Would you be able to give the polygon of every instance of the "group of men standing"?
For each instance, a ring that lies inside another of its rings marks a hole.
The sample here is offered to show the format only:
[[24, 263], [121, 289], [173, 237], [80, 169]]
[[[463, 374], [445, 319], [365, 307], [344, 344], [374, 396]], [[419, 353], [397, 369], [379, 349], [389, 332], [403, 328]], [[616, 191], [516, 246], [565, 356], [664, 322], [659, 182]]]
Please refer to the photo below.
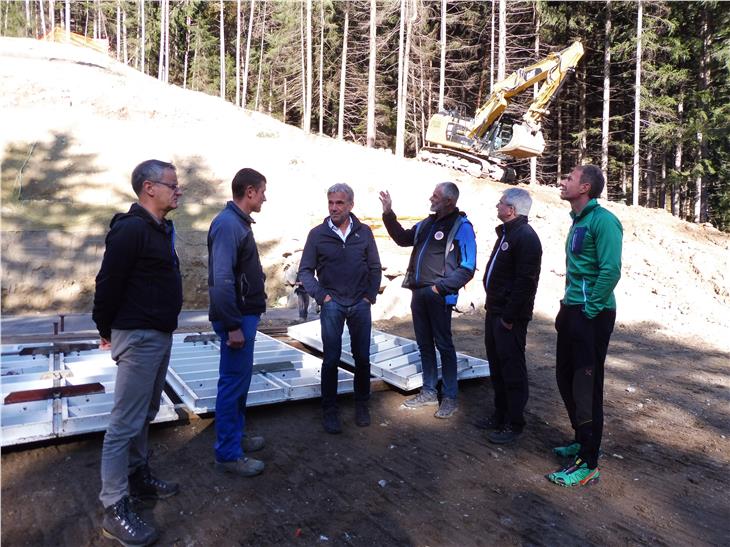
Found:
[[[126, 545], [146, 545], [155, 541], [160, 533], [134, 510], [130, 499], [162, 499], [178, 493], [179, 485], [154, 477], [148, 463], [147, 427], [157, 413], [182, 300], [182, 285], [173, 224], [164, 217], [177, 207], [181, 191], [173, 164], [150, 159], [135, 168], [131, 184], [139, 199], [128, 212], [113, 217], [97, 282], [93, 316], [104, 348], [110, 347], [118, 368], [114, 404], [102, 451], [103, 534]], [[620, 276], [622, 228], [616, 216], [597, 205], [605, 181], [599, 168], [579, 165], [560, 183], [561, 198], [571, 203], [573, 222], [566, 245], [566, 289], [556, 321], [557, 337], [556, 378], [575, 434], [572, 442], [554, 449], [557, 455], [571, 459], [570, 464], [546, 477], [564, 487], [587, 484], [599, 478], [598, 458], [602, 429], [603, 366], [615, 318], [613, 290]], [[232, 180], [232, 198], [212, 222], [208, 233], [210, 321], [221, 342], [216, 418], [215, 468], [222, 472], [249, 477], [263, 472], [264, 463], [246, 455], [264, 448], [264, 437], [245, 435], [245, 406], [252, 375], [255, 336], [260, 317], [266, 308], [265, 278], [251, 227], [266, 198], [266, 178], [253, 169], [241, 169]], [[297, 276], [302, 288], [319, 304], [324, 357], [321, 371], [322, 423], [326, 433], [339, 434], [343, 426], [337, 402], [338, 371], [344, 326], [348, 327], [355, 366], [354, 393], [356, 426], [369, 427], [371, 310], [379, 292], [382, 268], [372, 230], [352, 213], [355, 192], [343, 182], [327, 189], [328, 217], [309, 232]], [[403, 402], [404, 408], [437, 407], [434, 417], [448, 419], [457, 411], [457, 364], [451, 329], [452, 312], [460, 289], [471, 280], [476, 269], [476, 240], [472, 223], [457, 206], [460, 191], [452, 181], [437, 184], [430, 199], [432, 214], [408, 229], [402, 226], [393, 211], [390, 193], [380, 192], [384, 226], [396, 245], [413, 248], [402, 286], [412, 290], [411, 308], [414, 331], [422, 362], [423, 386], [419, 393]], [[527, 190], [512, 188], [504, 191], [497, 205], [497, 239], [485, 269], [483, 282], [486, 293], [485, 342], [494, 391], [494, 412], [475, 424], [489, 430], [488, 441], [502, 445], [517, 441], [525, 426], [524, 410], [529, 396], [525, 348], [540, 272], [542, 252], [540, 240], [527, 221], [532, 202]], [[439, 400], [439, 359], [441, 372], [441, 396]]]

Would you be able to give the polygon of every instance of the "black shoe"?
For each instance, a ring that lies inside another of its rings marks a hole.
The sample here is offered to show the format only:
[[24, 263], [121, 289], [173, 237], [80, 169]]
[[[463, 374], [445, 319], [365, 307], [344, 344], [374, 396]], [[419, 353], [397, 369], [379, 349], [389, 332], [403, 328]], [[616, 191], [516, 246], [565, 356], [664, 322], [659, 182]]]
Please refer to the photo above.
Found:
[[365, 427], [370, 426], [371, 422], [369, 408], [367, 403], [356, 403], [355, 410], [355, 421], [357, 426], [361, 427]]
[[129, 491], [132, 498], [143, 500], [152, 500], [165, 499], [171, 497], [179, 492], [179, 484], [177, 483], [164, 481], [153, 476], [148, 464], [145, 464], [135, 470], [129, 477]]
[[500, 419], [493, 415], [485, 418], [480, 418], [473, 421], [473, 425], [478, 428], [484, 430], [488, 430], [493, 431], [502, 429], [504, 426], [504, 420]]
[[323, 426], [325, 431], [330, 434], [340, 434], [342, 431], [342, 429], [338, 410], [326, 410], [323, 415]]
[[159, 535], [158, 531], [151, 525], [144, 521], [131, 507], [130, 498], [126, 496], [117, 502], [109, 507], [105, 508], [103, 521], [102, 532], [105, 537], [113, 539], [126, 546], [146, 546], [152, 544], [158, 539]]
[[522, 432], [513, 431], [512, 428], [508, 426], [505, 426], [499, 430], [491, 432], [487, 436], [490, 443], [497, 444], [510, 444], [518, 440]]

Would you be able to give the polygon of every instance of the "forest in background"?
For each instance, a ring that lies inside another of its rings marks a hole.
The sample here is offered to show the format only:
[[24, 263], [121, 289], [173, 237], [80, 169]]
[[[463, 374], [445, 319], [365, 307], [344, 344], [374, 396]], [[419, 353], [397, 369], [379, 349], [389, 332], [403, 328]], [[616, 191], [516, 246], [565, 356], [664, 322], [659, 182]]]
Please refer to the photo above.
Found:
[[[118, 60], [170, 84], [215, 95], [240, 106], [265, 113], [310, 132], [394, 151], [398, 156], [414, 157], [422, 145], [430, 116], [443, 109], [471, 116], [485, 102], [495, 82], [579, 38], [587, 52], [552, 104], [543, 125], [547, 146], [542, 158], [516, 164], [520, 181], [554, 185], [574, 164], [591, 162], [600, 165], [608, 177], [608, 199], [646, 207], [663, 208], [690, 222], [708, 222], [725, 231], [730, 230], [730, 8], [717, 1], [553, 2], [422, 0], [305, 0], [301, 2], [269, 0], [200, 1], [196, 0], [125, 1], [117, 0], [7, 0], [0, 2], [0, 35], [41, 38], [53, 28], [108, 41], [108, 52]], [[506, 114], [522, 115], [533, 94], [523, 92]]]

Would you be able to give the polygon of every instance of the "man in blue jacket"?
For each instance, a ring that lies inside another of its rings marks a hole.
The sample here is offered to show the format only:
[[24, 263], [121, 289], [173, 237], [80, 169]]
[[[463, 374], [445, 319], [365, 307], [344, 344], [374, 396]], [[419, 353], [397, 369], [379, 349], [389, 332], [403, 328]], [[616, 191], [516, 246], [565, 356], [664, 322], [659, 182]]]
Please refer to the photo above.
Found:
[[494, 413], [492, 417], [476, 422], [478, 427], [494, 430], [487, 435], [489, 441], [496, 444], [514, 443], [522, 432], [525, 425], [524, 412], [529, 392], [525, 353], [527, 328], [532, 316], [541, 267], [542, 248], [539, 238], [528, 222], [528, 215], [533, 201], [526, 189], [510, 188], [505, 190], [497, 204], [497, 215], [502, 224], [496, 228], [497, 238], [486, 268], [483, 281], [486, 293], [485, 342], [494, 394]]
[[232, 182], [232, 199], [212, 221], [208, 234], [208, 254], [209, 318], [221, 342], [218, 389], [216, 401], [216, 419], [215, 468], [222, 472], [248, 477], [260, 474], [264, 468], [264, 462], [246, 456], [246, 453], [263, 449], [264, 437], [245, 437], [242, 445], [242, 438], [245, 434], [245, 408], [253, 370], [254, 342], [260, 316], [266, 309], [265, 279], [252, 229], [253, 220], [250, 213], [260, 211], [266, 196], [266, 178], [254, 169], [246, 168], [237, 172]]
[[307, 293], [314, 298], [321, 307], [320, 317], [323, 354], [321, 385], [324, 430], [331, 434], [341, 433], [341, 424], [337, 402], [338, 365], [341, 357], [342, 337], [345, 321], [350, 334], [351, 350], [355, 364], [354, 392], [356, 426], [367, 427], [371, 422], [368, 403], [370, 395], [370, 371], [371, 305], [375, 303], [381, 280], [381, 266], [378, 252], [371, 229], [351, 213], [354, 203], [354, 192], [348, 184], [340, 183], [330, 187], [327, 192], [329, 215], [321, 224], [310, 231], [302, 255], [298, 275]]
[[443, 182], [436, 186], [430, 200], [432, 214], [409, 229], [403, 229], [392, 209], [392, 200], [388, 191], [381, 192], [380, 197], [383, 207], [383, 220], [390, 237], [400, 246], [414, 246], [403, 286], [412, 290], [411, 310], [415, 334], [421, 357], [423, 377], [423, 386], [419, 394], [405, 401], [404, 406], [411, 408], [438, 405], [438, 372], [434, 343], [441, 356], [443, 390], [441, 404], [435, 414], [436, 418], [449, 418], [457, 411], [457, 370], [456, 355], [451, 332], [451, 312], [457, 300], [458, 292], [474, 275], [476, 259], [476, 244], [473, 228], [465, 214], [456, 207], [459, 194], [458, 186], [451, 182]]
[[157, 160], [147, 160], [136, 167], [132, 174], [132, 187], [139, 200], [128, 211], [114, 216], [105, 242], [106, 247], [100, 270], [97, 276], [92, 316], [101, 337], [100, 349], [110, 349], [117, 366], [113, 405], [103, 444], [101, 467], [102, 485], [100, 499], [105, 508], [102, 529], [104, 535], [126, 545], [147, 545], [155, 542], [160, 533], [134, 511], [129, 499], [162, 499], [177, 494], [179, 484], [163, 481], [152, 475], [148, 462], [148, 426], [158, 412], [171, 352], [172, 338], [182, 304], [182, 286], [173, 223], [164, 217], [177, 207], [181, 191], [173, 164]]

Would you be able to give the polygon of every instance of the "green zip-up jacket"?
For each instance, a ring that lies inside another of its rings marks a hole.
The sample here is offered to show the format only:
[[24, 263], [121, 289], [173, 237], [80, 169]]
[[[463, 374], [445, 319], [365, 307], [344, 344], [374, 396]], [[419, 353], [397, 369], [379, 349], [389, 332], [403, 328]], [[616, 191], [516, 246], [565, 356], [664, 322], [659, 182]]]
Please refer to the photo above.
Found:
[[589, 318], [595, 318], [603, 309], [616, 309], [616, 301], [613, 291], [621, 276], [622, 237], [623, 233], [622, 225], [615, 215], [599, 205], [596, 199], [591, 199], [578, 216], [571, 211], [573, 222], [566, 241], [566, 284], [565, 293], [562, 303], [566, 305], [582, 305], [584, 314]]

